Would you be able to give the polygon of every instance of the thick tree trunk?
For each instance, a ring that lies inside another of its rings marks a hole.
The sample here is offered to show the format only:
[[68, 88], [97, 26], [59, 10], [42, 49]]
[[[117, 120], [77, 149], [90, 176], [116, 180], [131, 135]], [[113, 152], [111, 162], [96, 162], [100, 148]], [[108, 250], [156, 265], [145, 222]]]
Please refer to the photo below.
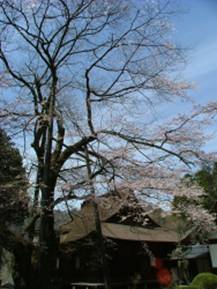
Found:
[[110, 289], [110, 284], [109, 269], [108, 262], [106, 258], [106, 253], [103, 235], [102, 232], [100, 217], [99, 213], [98, 206], [95, 199], [96, 196], [93, 181], [91, 177], [92, 172], [91, 171], [91, 167], [88, 150], [87, 146], [86, 145], [85, 152], [86, 156], [87, 172], [87, 176], [90, 187], [90, 190], [93, 197], [92, 203], [93, 203], [96, 231], [98, 239], [98, 248], [102, 259], [101, 260], [102, 269], [104, 281], [105, 289]]
[[35, 289], [37, 288], [34, 269], [33, 268], [31, 260], [32, 260], [32, 249], [28, 247], [18, 245], [14, 250], [14, 258], [13, 277], [15, 285], [15, 289]]
[[109, 289], [111, 288], [110, 283], [110, 273], [109, 268], [108, 261], [106, 257], [106, 250], [104, 242], [104, 237], [103, 237], [101, 225], [99, 213], [97, 204], [94, 199], [93, 204], [95, 217], [96, 233], [97, 231], [98, 243], [99, 247], [98, 248], [100, 252], [101, 258], [103, 277], [104, 279], [105, 289]]
[[49, 119], [46, 129], [42, 171], [41, 176], [42, 180], [41, 191], [41, 207], [40, 230], [39, 237], [40, 257], [39, 261], [40, 265], [39, 269], [40, 277], [40, 289], [54, 289], [54, 280], [56, 268], [56, 258], [57, 254], [56, 237], [54, 227], [54, 214], [53, 210], [54, 202], [54, 192], [57, 178], [58, 174], [54, 175], [53, 172], [52, 158], [53, 134], [55, 113], [56, 91], [57, 79], [56, 69], [53, 62], [51, 60], [50, 67], [52, 75], [51, 93], [47, 100], [48, 109], [47, 113], [48, 121]]
[[53, 197], [52, 199], [53, 193], [48, 190], [44, 192], [44, 199], [42, 199], [42, 212], [40, 221], [40, 225], [39, 244], [40, 249], [39, 263], [40, 289], [51, 289], [55, 288], [54, 281], [55, 281], [57, 248], [57, 240], [54, 228], [54, 221], [53, 202]]

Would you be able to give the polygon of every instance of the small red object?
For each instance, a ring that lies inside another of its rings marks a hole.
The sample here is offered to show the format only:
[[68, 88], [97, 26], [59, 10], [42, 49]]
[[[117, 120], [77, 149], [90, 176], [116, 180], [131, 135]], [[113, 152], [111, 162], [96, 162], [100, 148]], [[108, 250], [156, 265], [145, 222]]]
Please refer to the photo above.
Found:
[[169, 286], [172, 282], [172, 275], [170, 271], [166, 268], [161, 268], [157, 273], [157, 279], [160, 284], [164, 286]]

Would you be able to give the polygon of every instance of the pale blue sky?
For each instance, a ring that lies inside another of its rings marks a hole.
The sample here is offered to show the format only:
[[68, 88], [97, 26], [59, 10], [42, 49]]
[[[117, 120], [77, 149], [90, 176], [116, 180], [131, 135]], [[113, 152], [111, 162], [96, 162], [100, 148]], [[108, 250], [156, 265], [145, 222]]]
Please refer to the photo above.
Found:
[[175, 25], [176, 29], [175, 36], [179, 44], [190, 49], [187, 53], [188, 63], [184, 72], [184, 76], [189, 80], [195, 82], [195, 91], [190, 92], [198, 102], [204, 103], [209, 100], [217, 100], [217, 81], [216, 77], [217, 71], [217, 0], [180, 0], [180, 9], [184, 11], [175, 20]]
[[[181, 46], [186, 48], [187, 64], [182, 74], [185, 79], [195, 84], [194, 90], [189, 90], [189, 95], [192, 96], [195, 101], [203, 104], [209, 101], [216, 100], [217, 102], [217, 0], [171, 0], [177, 10], [176, 4], [178, 4], [178, 9], [181, 12], [173, 17], [175, 31], [174, 31], [173, 36], [180, 47]], [[160, 110], [161, 117], [167, 117], [171, 114], [178, 113], [190, 109], [190, 105], [186, 104], [181, 105], [174, 103], [175, 104], [162, 106]], [[216, 150], [217, 138], [207, 146], [209, 150]]]
[[[195, 82], [195, 89], [189, 92], [197, 102], [203, 103], [203, 104], [209, 101], [217, 101], [217, 0], [180, 0], [180, 5], [186, 12], [178, 17], [175, 22], [176, 28], [176, 33], [177, 41], [183, 46], [190, 48], [187, 54], [188, 58], [188, 64], [184, 72], [184, 76], [189, 80]], [[217, 151], [217, 137], [207, 144], [206, 149], [210, 151]], [[217, 131], [214, 126], [213, 131]]]
[[[196, 103], [204, 104], [210, 101], [217, 101], [217, 0], [174, 0], [175, 7], [177, 8], [176, 4], [178, 3], [180, 13], [173, 16], [174, 31], [173, 36], [178, 46], [186, 48], [186, 53], [187, 63], [185, 68], [181, 73], [182, 77], [187, 81], [193, 83], [194, 89], [188, 91], [188, 95], [191, 96]], [[160, 118], [168, 118], [172, 115], [176, 115], [178, 113], [183, 113], [191, 110], [191, 105], [188, 103], [173, 103], [173, 104], [162, 106], [160, 110]], [[216, 137], [205, 146], [205, 150], [212, 151], [217, 151], [217, 124], [212, 128], [212, 132], [216, 132]]]

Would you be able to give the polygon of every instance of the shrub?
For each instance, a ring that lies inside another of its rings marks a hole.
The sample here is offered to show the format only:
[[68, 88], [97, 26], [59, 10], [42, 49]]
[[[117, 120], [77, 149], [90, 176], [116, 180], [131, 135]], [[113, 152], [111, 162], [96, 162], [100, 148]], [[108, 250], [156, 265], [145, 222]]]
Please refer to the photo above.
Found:
[[[198, 289], [215, 289], [217, 286], [217, 275], [207, 272], [205, 273], [201, 273], [196, 276], [195, 277], [191, 283], [190, 286], [196, 287]], [[184, 289], [183, 287], [182, 289]]]

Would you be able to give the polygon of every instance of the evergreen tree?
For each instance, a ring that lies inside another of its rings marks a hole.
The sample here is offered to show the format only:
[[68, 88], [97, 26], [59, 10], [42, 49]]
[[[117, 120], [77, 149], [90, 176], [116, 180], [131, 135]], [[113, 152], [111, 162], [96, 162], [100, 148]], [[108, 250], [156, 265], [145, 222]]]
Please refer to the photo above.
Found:
[[206, 194], [203, 197], [202, 202], [204, 207], [208, 210], [213, 213], [216, 213], [217, 205], [216, 207], [217, 201], [217, 164], [215, 161], [215, 163], [211, 165], [207, 165], [197, 172], [192, 177], [193, 181], [196, 181], [204, 190]]
[[195, 185], [201, 187], [205, 193], [200, 196], [196, 198], [189, 198], [187, 195], [183, 196], [176, 196], [173, 201], [173, 206], [175, 209], [186, 208], [193, 206], [199, 206], [205, 211], [211, 215], [215, 218], [215, 223], [217, 220], [215, 216], [217, 212], [217, 161], [212, 164], [206, 164], [202, 166], [202, 168], [193, 174], [186, 174], [182, 180], [180, 181], [186, 184], [184, 185], [190, 186]]
[[0, 222], [1, 226], [5, 226], [5, 223], [21, 223], [24, 217], [27, 212], [27, 208], [28, 200], [26, 191], [27, 189], [27, 183], [25, 175], [25, 170], [22, 163], [22, 158], [19, 152], [4, 131], [0, 128], [0, 164], [1, 162], [0, 171]]

